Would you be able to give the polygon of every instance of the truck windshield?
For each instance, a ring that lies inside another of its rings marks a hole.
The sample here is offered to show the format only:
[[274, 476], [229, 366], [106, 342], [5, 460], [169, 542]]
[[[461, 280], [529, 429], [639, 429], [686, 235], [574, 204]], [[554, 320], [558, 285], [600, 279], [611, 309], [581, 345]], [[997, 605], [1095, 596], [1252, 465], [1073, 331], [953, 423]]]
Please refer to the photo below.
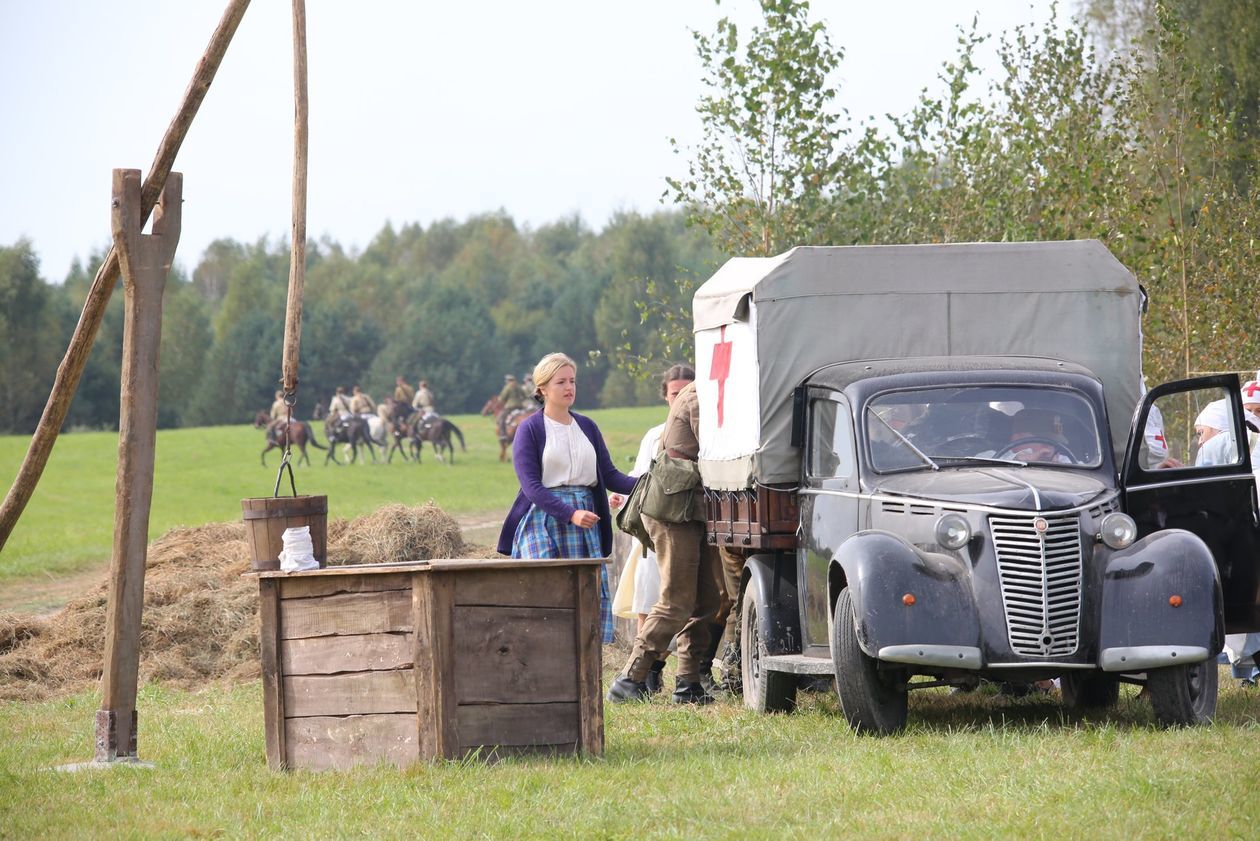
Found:
[[1077, 393], [1064, 389], [1028, 386], [967, 386], [917, 389], [880, 394], [869, 401], [863, 415], [873, 469], [883, 472], [990, 463], [1032, 467], [1070, 466], [1092, 468], [1101, 465], [1101, 449], [1098, 422], [1090, 403]]

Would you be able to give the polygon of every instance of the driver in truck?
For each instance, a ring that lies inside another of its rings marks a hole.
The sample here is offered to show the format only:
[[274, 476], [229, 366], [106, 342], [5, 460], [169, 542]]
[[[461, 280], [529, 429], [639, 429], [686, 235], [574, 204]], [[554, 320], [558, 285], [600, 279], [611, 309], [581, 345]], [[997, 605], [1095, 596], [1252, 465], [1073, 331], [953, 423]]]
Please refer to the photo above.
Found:
[[1045, 409], [1024, 408], [1017, 412], [1011, 419], [1012, 429], [1008, 451], [1013, 459], [1029, 462], [1050, 462], [1060, 464], [1074, 464], [1074, 460], [1068, 453], [1067, 446], [1068, 442], [1062, 431], [1062, 423], [1058, 416]]

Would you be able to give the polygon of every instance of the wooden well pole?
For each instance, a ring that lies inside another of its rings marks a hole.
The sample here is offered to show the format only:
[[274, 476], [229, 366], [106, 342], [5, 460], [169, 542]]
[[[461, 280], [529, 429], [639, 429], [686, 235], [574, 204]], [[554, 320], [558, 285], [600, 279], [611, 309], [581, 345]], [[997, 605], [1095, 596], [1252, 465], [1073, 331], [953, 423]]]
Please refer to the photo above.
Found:
[[181, 232], [182, 174], [170, 173], [161, 195], [149, 236], [142, 233], [141, 172], [134, 169], [116, 169], [113, 173], [112, 232], [124, 284], [125, 304], [114, 538], [108, 587], [101, 708], [96, 714], [96, 762], [106, 762], [137, 757], [137, 726], [136, 705], [143, 592], [154, 473], [163, 292]]
[[[78, 386], [113, 290], [119, 278], [120, 264], [116, 247], [110, 249], [89, 290], [81, 315], [58, 370], [47, 402], [22, 464], [0, 508], [0, 550], [4, 546], [40, 479]], [[141, 225], [149, 218], [164, 188], [177, 154], [248, 5], [250, 0], [231, 0], [215, 30], [186, 90], [179, 109], [163, 137], [140, 191]]]
[[305, 0], [293, 0], [294, 101], [295, 105], [294, 150], [292, 197], [291, 261], [287, 299], [282, 370], [282, 383], [286, 401], [291, 407], [296, 398], [305, 271], [308, 150], [308, 104]]

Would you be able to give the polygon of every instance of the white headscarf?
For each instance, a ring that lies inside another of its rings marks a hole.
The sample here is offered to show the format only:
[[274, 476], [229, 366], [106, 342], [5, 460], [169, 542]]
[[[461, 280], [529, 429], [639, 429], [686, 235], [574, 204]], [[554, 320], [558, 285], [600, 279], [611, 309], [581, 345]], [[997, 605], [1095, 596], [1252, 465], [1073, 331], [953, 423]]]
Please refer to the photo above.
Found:
[[1228, 410], [1228, 402], [1225, 398], [1208, 403], [1194, 420], [1194, 426], [1205, 426], [1222, 432], [1231, 428], [1230, 414]]

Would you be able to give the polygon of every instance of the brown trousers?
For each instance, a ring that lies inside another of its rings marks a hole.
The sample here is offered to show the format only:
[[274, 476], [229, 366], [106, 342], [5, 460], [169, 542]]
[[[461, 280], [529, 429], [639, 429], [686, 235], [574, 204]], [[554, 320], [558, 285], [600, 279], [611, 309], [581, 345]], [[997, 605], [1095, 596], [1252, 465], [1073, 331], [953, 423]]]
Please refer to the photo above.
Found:
[[704, 524], [700, 522], [677, 524], [661, 522], [645, 515], [642, 520], [655, 546], [661, 579], [660, 596], [636, 638], [631, 656], [623, 672], [636, 682], [644, 680], [653, 662], [665, 659], [670, 641], [677, 635], [678, 678], [695, 681], [699, 679], [700, 661], [705, 655], [710, 635], [709, 625], [715, 621], [720, 601], [719, 590], [720, 575], [717, 549], [706, 542]]
[[715, 619], [715, 623], [725, 623], [724, 637], [728, 644], [735, 642], [738, 631], [740, 608], [740, 580], [745, 561], [743, 556], [723, 548], [719, 549], [721, 574], [721, 602], [718, 614]]

